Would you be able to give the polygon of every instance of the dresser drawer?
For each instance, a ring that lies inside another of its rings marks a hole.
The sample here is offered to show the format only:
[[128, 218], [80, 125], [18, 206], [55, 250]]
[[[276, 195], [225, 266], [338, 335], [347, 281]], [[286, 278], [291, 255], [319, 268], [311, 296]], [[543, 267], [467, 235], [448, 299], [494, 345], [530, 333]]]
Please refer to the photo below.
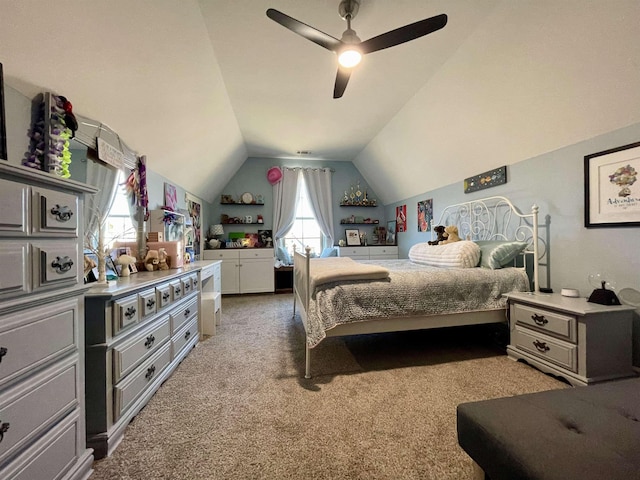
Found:
[[556, 364], [573, 372], [577, 372], [577, 357], [578, 349], [577, 345], [562, 341], [532, 330], [516, 326], [513, 334], [516, 348], [527, 352], [535, 356]]
[[157, 309], [157, 302], [156, 293], [155, 289], [151, 289], [140, 293], [139, 294], [141, 316], [146, 317], [150, 316], [156, 313]]
[[171, 286], [167, 283], [156, 287], [156, 291], [157, 309], [159, 310], [165, 308], [171, 304]]
[[200, 283], [199, 276], [196, 272], [196, 274], [190, 275], [191, 280], [192, 284], [192, 291], [199, 291], [200, 289]]
[[78, 199], [75, 195], [34, 187], [32, 187], [33, 233], [40, 234], [62, 236], [77, 236], [78, 222]]
[[13, 315], [0, 319], [0, 382], [0, 386], [21, 375], [32, 371], [55, 358], [63, 355], [76, 349], [78, 321], [78, 299], [71, 299], [57, 302], [40, 307], [29, 309]]
[[114, 382], [117, 382], [135, 368], [136, 365], [159, 348], [170, 336], [169, 316], [165, 316], [158, 322], [154, 322], [152, 327], [138, 333], [132, 338], [120, 345], [114, 347], [113, 351], [114, 373]]
[[274, 253], [273, 249], [269, 248], [261, 249], [263, 248], [255, 248], [249, 249], [239, 250], [239, 259], [274, 259]]
[[576, 335], [577, 325], [575, 317], [566, 315], [556, 312], [522, 304], [517, 303], [512, 306], [512, 316], [511, 321], [515, 320], [516, 323], [528, 326], [549, 334], [572, 342], [576, 342]]
[[137, 323], [140, 317], [139, 310], [138, 299], [138, 295], [132, 295], [118, 299], [113, 302], [113, 313], [114, 317], [113, 321], [114, 329], [114, 335], [126, 328]]
[[177, 358], [185, 347], [192, 342], [194, 338], [198, 337], [198, 329], [197, 318], [193, 318], [183, 330], [182, 330], [172, 338], [172, 357], [173, 359]]
[[193, 278], [190, 276], [186, 276], [181, 278], [182, 285], [183, 289], [183, 296], [188, 296], [193, 290], [194, 292], [194, 287]]
[[153, 381], [156, 377], [160, 375], [170, 362], [171, 358], [170, 345], [169, 341], [163, 346], [156, 353], [120, 382], [114, 386], [114, 422], [118, 420], [120, 417], [145, 390]]
[[[78, 443], [78, 436], [80, 411], [76, 410], [48, 432], [33, 445], [3, 469], [0, 469], [0, 478], [15, 480], [43, 480], [62, 479], [64, 474], [69, 470], [77, 459]], [[84, 448], [84, 444], [80, 448]]]
[[239, 251], [231, 249], [218, 249], [214, 250], [205, 250], [204, 255], [206, 260], [237, 260], [239, 257]]
[[78, 247], [76, 242], [72, 242], [60, 240], [55, 240], [43, 242], [32, 242], [33, 284], [34, 290], [66, 284], [73, 284], [78, 283], [79, 279], [78, 260]]
[[386, 259], [394, 259], [398, 258], [398, 246], [369, 246], [369, 254], [371, 259], [385, 258]]
[[10, 425], [0, 445], [0, 464], [18, 450], [26, 446], [31, 441], [70, 411], [78, 404], [76, 394], [78, 387], [77, 356], [74, 356], [36, 375], [29, 380], [3, 393], [0, 397], [0, 423]]
[[19, 245], [13, 242], [0, 244], [0, 264], [2, 267], [0, 270], [0, 297], [9, 297], [14, 295], [27, 293], [29, 290], [29, 265], [28, 248], [27, 244]]
[[28, 230], [28, 194], [29, 190], [27, 186], [14, 182], [8, 180], [0, 179], [0, 190], [2, 193], [2, 207], [0, 210], [0, 235], [5, 236], [23, 236], [27, 234]]
[[182, 326], [187, 321], [191, 318], [197, 315], [198, 310], [197, 303], [197, 298], [194, 298], [189, 301], [179, 308], [171, 312], [171, 327], [172, 335], [176, 333]]
[[177, 280], [170, 283], [170, 287], [172, 302], [176, 302], [184, 296], [184, 290], [182, 282], [183, 281]]

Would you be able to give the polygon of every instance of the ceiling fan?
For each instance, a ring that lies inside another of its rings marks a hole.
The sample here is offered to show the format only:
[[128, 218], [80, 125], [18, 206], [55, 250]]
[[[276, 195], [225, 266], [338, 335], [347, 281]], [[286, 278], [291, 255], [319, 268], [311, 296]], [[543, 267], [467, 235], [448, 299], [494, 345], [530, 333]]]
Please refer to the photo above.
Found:
[[337, 54], [339, 64], [334, 89], [333, 98], [339, 98], [343, 95], [353, 69], [361, 60], [362, 55], [375, 52], [413, 40], [443, 28], [447, 22], [447, 14], [442, 14], [400, 27], [364, 41], [360, 40], [356, 33], [351, 27], [351, 22], [356, 16], [359, 10], [360, 0], [342, 0], [339, 5], [339, 14], [347, 23], [347, 27], [340, 40], [272, 8], [268, 9], [266, 13], [269, 18], [305, 38]]

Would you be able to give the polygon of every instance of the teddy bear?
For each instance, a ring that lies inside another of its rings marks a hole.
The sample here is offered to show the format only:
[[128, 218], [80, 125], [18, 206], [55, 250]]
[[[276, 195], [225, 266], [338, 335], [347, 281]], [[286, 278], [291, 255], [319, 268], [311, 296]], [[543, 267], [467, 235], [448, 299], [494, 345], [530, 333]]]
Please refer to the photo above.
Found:
[[129, 255], [123, 254], [116, 259], [115, 263], [122, 266], [120, 276], [125, 277], [130, 276], [130, 265], [135, 264], [137, 260], [136, 258]]
[[447, 235], [447, 236], [446, 240], [440, 242], [439, 244], [441, 245], [455, 242], [463, 240], [459, 237], [458, 232], [458, 228], [455, 226], [449, 225], [451, 226], [446, 226], [444, 230]]
[[166, 252], [165, 248], [160, 248], [158, 251], [158, 269], [161, 270], [167, 270], [169, 269], [168, 260], [168, 256]]
[[437, 235], [437, 239], [432, 241], [428, 241], [429, 246], [430, 245], [438, 245], [438, 244], [446, 239], [448, 235], [445, 232], [445, 227], [441, 225], [439, 225], [434, 227], [434, 231], [435, 231]]
[[147, 271], [153, 271], [159, 269], [159, 254], [158, 250], [150, 249], [147, 253], [144, 260], [144, 264]]

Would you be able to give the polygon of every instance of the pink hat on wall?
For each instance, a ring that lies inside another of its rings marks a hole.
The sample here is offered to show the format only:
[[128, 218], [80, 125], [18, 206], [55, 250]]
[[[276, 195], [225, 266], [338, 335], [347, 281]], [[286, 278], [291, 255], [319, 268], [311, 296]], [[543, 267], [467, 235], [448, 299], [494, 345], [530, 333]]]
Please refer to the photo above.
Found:
[[267, 172], [267, 178], [270, 184], [273, 185], [277, 184], [282, 178], [282, 172], [280, 168], [276, 166], [270, 168]]

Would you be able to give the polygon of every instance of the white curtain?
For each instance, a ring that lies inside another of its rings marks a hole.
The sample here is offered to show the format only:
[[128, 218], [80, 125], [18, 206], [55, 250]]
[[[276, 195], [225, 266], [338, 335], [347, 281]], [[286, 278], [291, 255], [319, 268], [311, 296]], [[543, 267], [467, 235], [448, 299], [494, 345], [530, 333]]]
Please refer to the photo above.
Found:
[[333, 218], [332, 195], [331, 184], [332, 186], [332, 172], [330, 168], [319, 169], [303, 168], [302, 173], [307, 188], [309, 200], [318, 224], [324, 236], [324, 248], [333, 246], [334, 237]]
[[95, 195], [86, 195], [84, 205], [85, 245], [96, 247], [98, 238], [100, 225], [104, 222], [115, 198], [119, 170], [115, 168], [91, 159], [87, 159], [86, 183], [100, 189]]
[[292, 169], [282, 167], [283, 175], [281, 181], [277, 183], [273, 186], [274, 209], [273, 216], [273, 233], [274, 244], [284, 237], [294, 224], [296, 211], [299, 174], [299, 169]]

